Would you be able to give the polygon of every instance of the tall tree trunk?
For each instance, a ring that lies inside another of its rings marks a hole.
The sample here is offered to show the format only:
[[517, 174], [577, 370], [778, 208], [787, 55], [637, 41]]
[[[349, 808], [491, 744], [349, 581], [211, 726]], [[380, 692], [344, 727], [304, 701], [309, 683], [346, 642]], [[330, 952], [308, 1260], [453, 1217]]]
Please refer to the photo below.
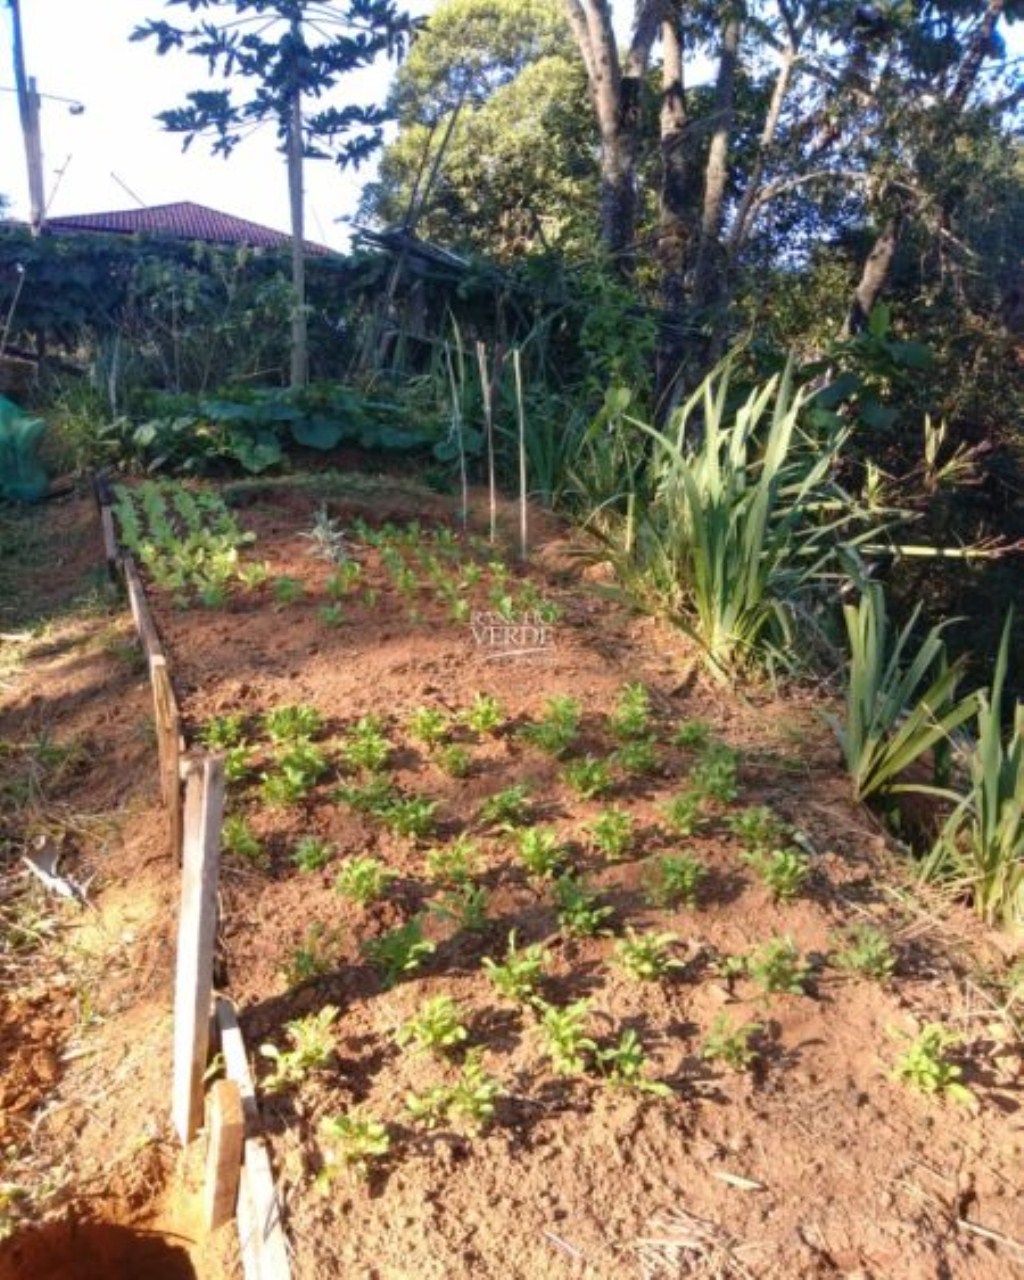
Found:
[[[308, 385], [308, 335], [306, 301], [303, 168], [303, 125], [301, 87], [296, 81], [291, 103], [287, 137], [287, 160], [291, 229], [292, 302], [290, 384], [293, 389], [299, 389]], [[293, 38], [298, 42], [302, 39], [301, 29], [297, 20], [292, 23]]]
[[841, 335], [844, 340], [853, 337], [866, 328], [872, 311], [885, 285], [898, 243], [902, 218], [899, 213], [889, 218], [878, 235], [862, 269], [861, 276], [854, 293]]
[[723, 223], [728, 172], [729, 147], [734, 114], [733, 99], [741, 31], [740, 15], [735, 4], [725, 22], [715, 93], [714, 130], [707, 160], [698, 254], [694, 283], [694, 302], [699, 311], [712, 310], [719, 301], [724, 264], [720, 240]]
[[682, 35], [677, 13], [662, 22], [662, 96], [660, 126], [661, 180], [658, 249], [660, 306], [662, 314], [656, 361], [655, 389], [658, 421], [663, 422], [671, 412], [673, 395], [685, 354], [683, 324], [685, 305], [685, 270], [691, 230], [692, 192], [689, 159], [685, 146], [686, 112], [683, 73]]

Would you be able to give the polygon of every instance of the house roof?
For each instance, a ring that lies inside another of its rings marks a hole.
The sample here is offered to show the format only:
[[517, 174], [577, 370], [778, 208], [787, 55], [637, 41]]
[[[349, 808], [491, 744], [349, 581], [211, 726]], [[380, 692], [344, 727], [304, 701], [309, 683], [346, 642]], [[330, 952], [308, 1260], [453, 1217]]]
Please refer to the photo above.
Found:
[[[202, 241], [217, 244], [235, 244], [277, 249], [289, 247], [291, 241], [288, 235], [253, 222], [191, 202], [180, 202], [125, 210], [47, 218], [44, 228], [51, 232], [159, 235], [189, 241]], [[306, 251], [318, 257], [332, 252], [324, 246], [306, 241]]]

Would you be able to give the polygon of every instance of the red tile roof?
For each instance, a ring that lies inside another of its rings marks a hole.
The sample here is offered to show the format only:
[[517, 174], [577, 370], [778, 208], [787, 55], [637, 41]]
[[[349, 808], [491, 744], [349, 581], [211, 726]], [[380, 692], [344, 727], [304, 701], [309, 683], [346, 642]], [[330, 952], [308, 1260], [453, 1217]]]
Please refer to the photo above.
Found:
[[[190, 241], [202, 241], [217, 244], [239, 244], [267, 248], [287, 248], [290, 244], [290, 236], [255, 223], [189, 201], [127, 210], [47, 218], [46, 230], [54, 232], [85, 232], [159, 235]], [[306, 251], [317, 256], [329, 254], [330, 250], [320, 245], [306, 241]]]

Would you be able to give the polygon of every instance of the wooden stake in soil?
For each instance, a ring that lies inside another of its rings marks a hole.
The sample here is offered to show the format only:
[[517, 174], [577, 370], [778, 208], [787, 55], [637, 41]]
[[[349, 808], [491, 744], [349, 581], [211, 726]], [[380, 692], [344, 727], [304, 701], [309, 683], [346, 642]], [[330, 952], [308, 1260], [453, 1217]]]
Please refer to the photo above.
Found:
[[202, 1119], [203, 1079], [208, 1057], [221, 825], [224, 800], [224, 768], [222, 756], [206, 756], [190, 770], [187, 777], [183, 848], [182, 889], [177, 958], [174, 1028], [173, 1094], [172, 1113], [174, 1125], [183, 1144], [187, 1144], [195, 1134]]
[[123, 566], [130, 607], [148, 664], [157, 656], [164, 656], [158, 633], [146, 600], [142, 583], [136, 564], [131, 556], [126, 555], [123, 560]]
[[232, 1080], [219, 1080], [212, 1087], [208, 1096], [206, 1129], [208, 1137], [203, 1203], [203, 1217], [207, 1230], [216, 1230], [233, 1216], [237, 1199], [244, 1138], [244, 1121], [239, 1085]]
[[177, 861], [183, 856], [182, 839], [181, 764], [182, 737], [180, 716], [167, 668], [166, 660], [161, 654], [151, 658], [150, 671], [153, 694], [162, 802], [168, 811], [170, 855]]
[[517, 347], [513, 352], [513, 358], [517, 404], [520, 495], [520, 555], [524, 563], [529, 558], [528, 535], [526, 429], [520, 351]]

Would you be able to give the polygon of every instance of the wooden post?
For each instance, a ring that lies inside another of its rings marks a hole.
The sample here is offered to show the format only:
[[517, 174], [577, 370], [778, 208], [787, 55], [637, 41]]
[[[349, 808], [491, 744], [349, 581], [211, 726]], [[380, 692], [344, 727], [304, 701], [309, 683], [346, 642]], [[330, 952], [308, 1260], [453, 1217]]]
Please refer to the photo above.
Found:
[[153, 693], [156, 733], [158, 746], [161, 798], [168, 811], [170, 852], [177, 862], [183, 857], [182, 839], [181, 762], [182, 737], [180, 715], [168, 673], [164, 655], [156, 655], [150, 661], [150, 673]]
[[290, 1280], [290, 1266], [286, 1240], [268, 1151], [260, 1132], [259, 1111], [243, 1038], [232, 1003], [220, 996], [216, 1003], [216, 1016], [227, 1077], [238, 1084], [245, 1124], [244, 1160], [238, 1197], [237, 1218], [246, 1280]]
[[234, 1215], [238, 1191], [244, 1139], [244, 1119], [238, 1083], [230, 1080], [219, 1080], [212, 1087], [208, 1096], [206, 1131], [208, 1135], [203, 1203], [204, 1224], [209, 1231], [217, 1229]]
[[206, 756], [190, 770], [187, 777], [183, 849], [182, 888], [176, 971], [172, 1118], [182, 1144], [187, 1144], [196, 1132], [202, 1119], [203, 1078], [207, 1062], [212, 991], [221, 823], [224, 799], [224, 769], [222, 756]]
[[123, 558], [123, 566], [130, 607], [148, 664], [157, 656], [164, 657], [161, 642], [146, 599], [140, 575], [134, 560], [129, 554]]

